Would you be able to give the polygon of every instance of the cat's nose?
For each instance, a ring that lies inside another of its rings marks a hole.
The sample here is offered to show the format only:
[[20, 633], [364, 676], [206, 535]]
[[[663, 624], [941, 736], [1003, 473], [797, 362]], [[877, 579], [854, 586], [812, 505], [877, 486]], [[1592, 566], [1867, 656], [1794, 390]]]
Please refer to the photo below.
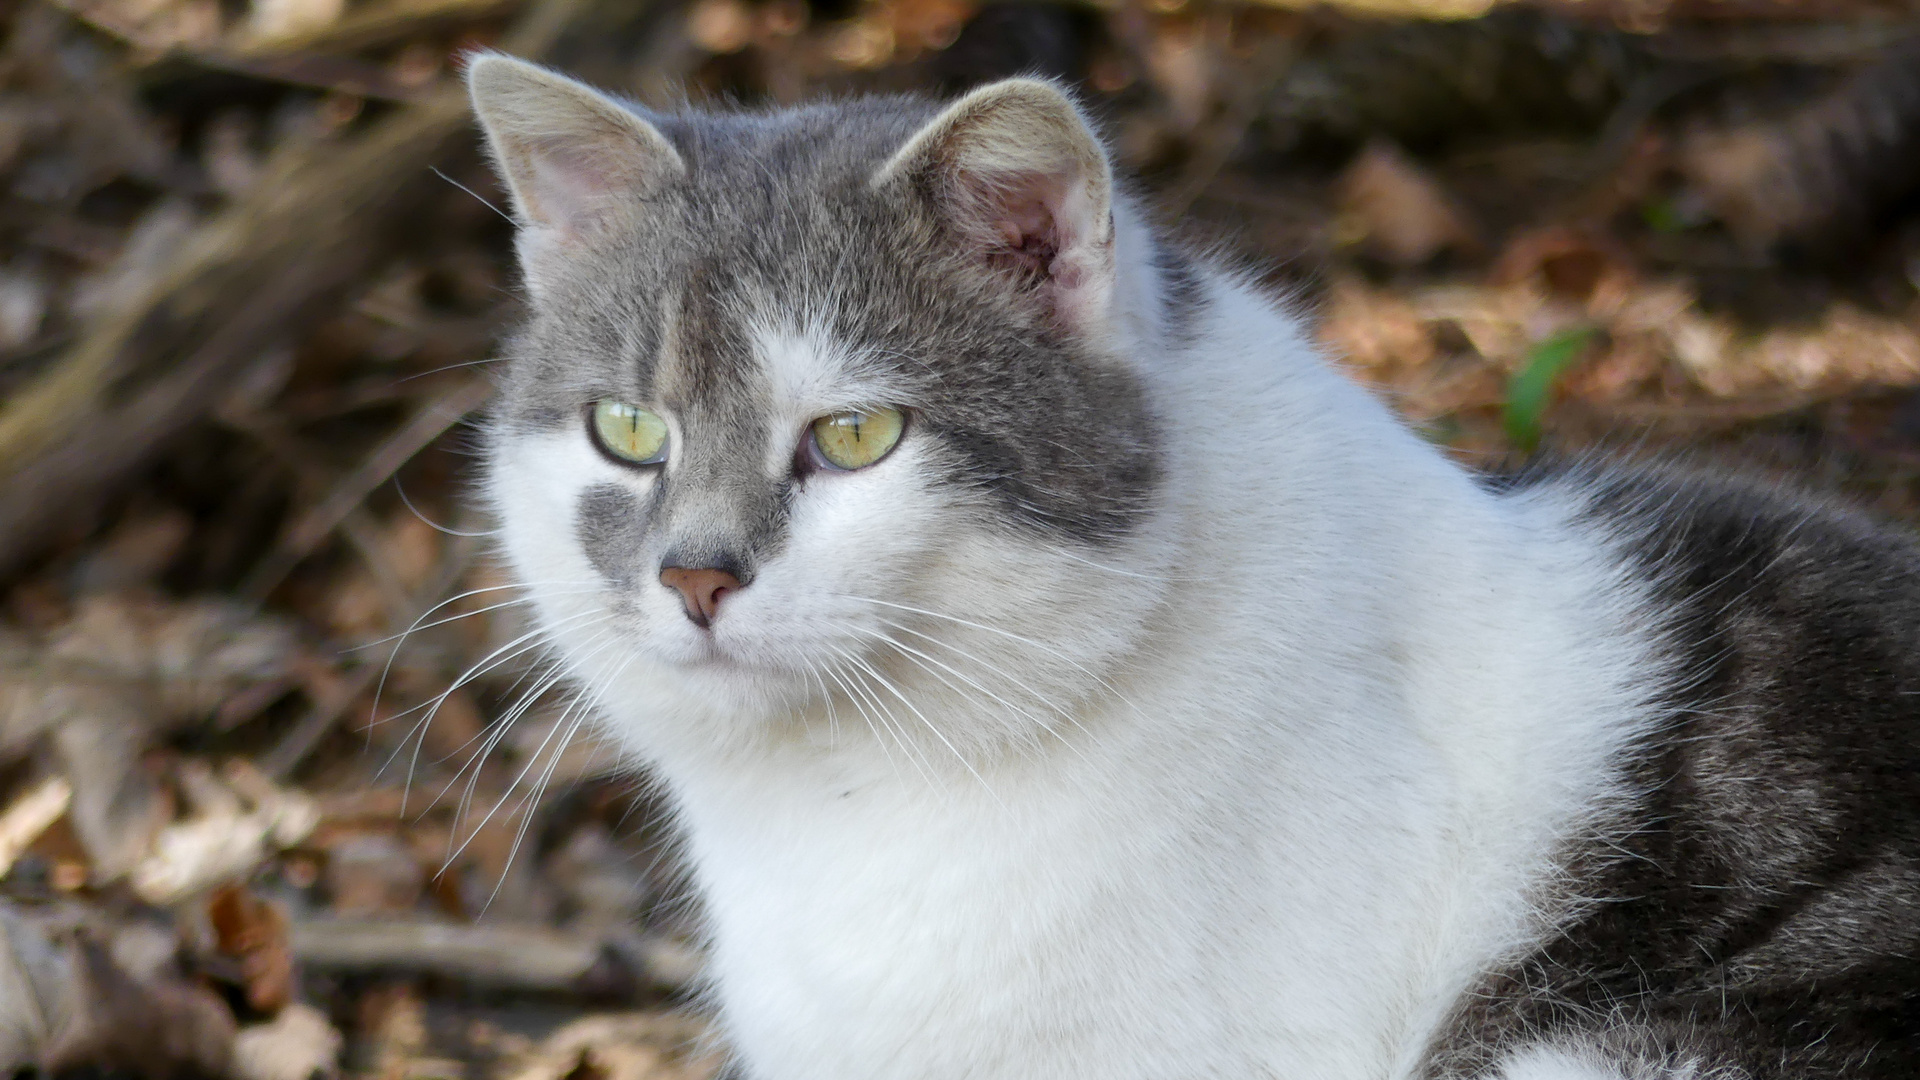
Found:
[[693, 568], [671, 566], [661, 569], [660, 583], [681, 592], [688, 618], [702, 628], [708, 627], [715, 615], [721, 598], [726, 593], [741, 588], [741, 581], [732, 573], [718, 568]]

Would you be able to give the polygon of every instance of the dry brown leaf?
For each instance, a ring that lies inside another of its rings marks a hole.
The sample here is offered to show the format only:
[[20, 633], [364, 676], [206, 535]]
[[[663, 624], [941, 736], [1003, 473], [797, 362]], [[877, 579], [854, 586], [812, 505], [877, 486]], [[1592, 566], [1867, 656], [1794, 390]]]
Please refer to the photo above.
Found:
[[501, 1072], [502, 1080], [564, 1080], [580, 1071], [604, 1080], [707, 1080], [717, 1074], [723, 1062], [705, 1025], [691, 1016], [661, 1012], [635, 1012], [584, 1017], [560, 1028], [520, 1061], [510, 1062]]
[[1564, 225], [1525, 231], [1508, 242], [1487, 277], [1491, 285], [1502, 286], [1533, 280], [1553, 296], [1583, 303], [1601, 292], [1610, 297], [1632, 292], [1639, 284], [1629, 256], [1615, 243], [1599, 235]]
[[11, 1074], [19, 1070], [45, 1067], [52, 1044], [75, 1025], [79, 1004], [73, 991], [78, 981], [71, 950], [56, 947], [39, 928], [0, 903], [0, 1072]]
[[235, 1025], [225, 1004], [207, 988], [180, 978], [166, 956], [147, 973], [130, 974], [99, 934], [72, 910], [56, 909], [33, 917], [0, 903], [0, 1072], [30, 1068], [47, 1072], [83, 1065], [144, 1077], [166, 1078], [185, 1073], [220, 1075], [227, 1069]]
[[218, 41], [221, 30], [220, 8], [216, 0], [61, 0], [61, 6], [79, 18], [135, 46], [144, 53], [156, 55], [181, 46], [209, 47]]
[[753, 15], [746, 5], [738, 0], [699, 0], [689, 11], [686, 19], [688, 36], [698, 46], [712, 53], [724, 55], [739, 51], [751, 42], [754, 28]]
[[1446, 250], [1472, 251], [1480, 247], [1475, 229], [1437, 179], [1393, 143], [1379, 139], [1369, 142], [1339, 181], [1340, 238], [1395, 266], [1417, 266], [1427, 263]]
[[299, 654], [296, 637], [285, 621], [257, 616], [242, 605], [212, 599], [170, 603], [139, 595], [111, 594], [82, 599], [71, 622], [51, 635], [45, 659], [63, 675], [83, 671], [95, 684], [105, 678], [148, 686], [150, 695], [136, 703], [157, 722], [212, 712], [228, 694], [244, 684], [288, 676]]
[[425, 1054], [429, 1046], [429, 1036], [424, 1005], [417, 990], [410, 983], [394, 983], [375, 988], [362, 996], [358, 1004], [358, 1029], [369, 1045], [369, 1055], [379, 1080], [407, 1080], [409, 1064]]
[[213, 714], [223, 702], [253, 684], [286, 684], [300, 660], [293, 632], [284, 622], [257, 617], [235, 605], [209, 601], [170, 603], [143, 596], [114, 593], [83, 598], [70, 620], [50, 631], [44, 645], [22, 636], [0, 635], [0, 762], [44, 749], [72, 787], [70, 819], [89, 854], [93, 879], [102, 883], [122, 876], [149, 853], [158, 832], [172, 816], [172, 806], [144, 760], [156, 736], [186, 720]]
[[62, 777], [48, 777], [20, 794], [0, 815], [0, 879], [4, 879], [15, 861], [40, 835], [66, 812], [72, 800], [72, 786]]
[[1374, 382], [1384, 380], [1396, 371], [1423, 366], [1434, 358], [1437, 347], [1420, 311], [1405, 298], [1345, 277], [1332, 284], [1317, 327], [1317, 336], [1332, 352]]
[[283, 1008], [271, 1022], [243, 1027], [234, 1042], [232, 1070], [235, 1080], [329, 1080], [339, 1074], [338, 1060], [343, 1038], [319, 1010], [305, 1004], [293, 1004]]
[[124, 699], [95, 688], [82, 692], [87, 699], [83, 709], [73, 709], [49, 739], [57, 766], [74, 787], [68, 818], [88, 854], [91, 878], [96, 884], [115, 880], [129, 872], [145, 854], [173, 812], [172, 802], [144, 762], [150, 732]]
[[288, 938], [288, 919], [284, 911], [272, 903], [257, 898], [243, 888], [230, 885], [216, 890], [208, 902], [208, 918], [214, 930], [216, 950], [239, 961], [247, 1005], [259, 1013], [276, 1013], [288, 1005], [295, 991], [294, 964]]
[[345, 916], [412, 911], [422, 898], [427, 878], [426, 869], [414, 852], [389, 833], [360, 833], [348, 835], [329, 845], [325, 877], [334, 913]]
[[252, 0], [248, 16], [247, 33], [252, 43], [265, 43], [280, 39], [296, 38], [322, 30], [338, 21], [345, 8], [344, 0]]
[[251, 874], [272, 851], [294, 847], [311, 834], [320, 821], [319, 805], [303, 793], [274, 786], [249, 766], [228, 771], [230, 776], [244, 777], [247, 791], [215, 778], [205, 766], [189, 759], [180, 766], [182, 785], [200, 811], [196, 817], [164, 827], [154, 841], [151, 851], [132, 869], [131, 884], [135, 892], [150, 903], [164, 906]]

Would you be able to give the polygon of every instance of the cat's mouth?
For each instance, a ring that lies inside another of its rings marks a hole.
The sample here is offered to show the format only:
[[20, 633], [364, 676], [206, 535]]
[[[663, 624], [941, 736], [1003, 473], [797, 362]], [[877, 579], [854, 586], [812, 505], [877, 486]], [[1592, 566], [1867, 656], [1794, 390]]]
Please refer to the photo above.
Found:
[[676, 666], [684, 670], [709, 675], [734, 675], [765, 674], [775, 667], [756, 658], [736, 643], [730, 644], [723, 635], [707, 628], [685, 637], [669, 659]]
[[729, 635], [703, 630], [679, 642], [664, 659], [672, 666], [685, 674], [705, 679], [739, 681], [752, 680], [763, 686], [768, 682], [810, 681], [818, 665], [805, 657], [790, 655], [780, 649], [769, 650], [766, 645], [750, 641], [729, 640]]

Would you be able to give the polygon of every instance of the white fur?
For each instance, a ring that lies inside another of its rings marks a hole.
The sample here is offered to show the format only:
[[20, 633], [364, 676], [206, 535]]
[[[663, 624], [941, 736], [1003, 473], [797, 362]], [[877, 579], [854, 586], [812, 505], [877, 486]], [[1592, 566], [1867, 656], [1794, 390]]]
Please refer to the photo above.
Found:
[[[1500, 1080], [1630, 1080], [1621, 1065], [1608, 1062], [1601, 1054], [1589, 1048], [1578, 1048], [1543, 1044], [1530, 1047], [1512, 1056], [1501, 1064]], [[1688, 1080], [1684, 1076], [1672, 1080]]]
[[[1100, 550], [1035, 542], [932, 480], [929, 442], [912, 438], [874, 469], [809, 483], [795, 499], [790, 544], [724, 605], [707, 646], [666, 589], [533, 588], [547, 633], [574, 666], [612, 733], [661, 775], [678, 805], [711, 921], [713, 989], [727, 1034], [757, 1080], [1403, 1078], [1475, 975], [1548, 933], [1556, 847], [1596, 825], [1617, 793], [1616, 761], [1646, 722], [1644, 681], [1658, 672], [1634, 596], [1603, 541], [1573, 528], [1565, 494], [1494, 498], [1316, 357], [1294, 322], [1236, 279], [1210, 276], [1202, 326], [1179, 346], [1164, 343], [1140, 230], [1121, 206], [1115, 336], [1147, 385], [1166, 440], [1165, 500], [1131, 538]], [[498, 440], [491, 485], [511, 564], [528, 583], [595, 578], [572, 530], [573, 500], [588, 483], [647, 483], [592, 453], [583, 432]], [[847, 352], [794, 313], [769, 312], [759, 338], [786, 440], [820, 410], [873, 399]], [[1598, 1080], [1615, 1076], [1580, 1055], [1543, 1052], [1509, 1063], [1507, 1080]], [[859, 654], [887, 680], [828, 677], [837, 650]], [[943, 678], [877, 643], [882, 632], [947, 665]]]

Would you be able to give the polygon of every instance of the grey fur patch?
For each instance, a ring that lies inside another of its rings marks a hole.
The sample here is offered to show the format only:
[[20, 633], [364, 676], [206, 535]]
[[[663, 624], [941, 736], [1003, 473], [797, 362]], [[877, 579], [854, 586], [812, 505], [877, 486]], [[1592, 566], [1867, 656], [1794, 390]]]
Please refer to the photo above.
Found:
[[1169, 338], [1179, 340], [1190, 339], [1209, 305], [1204, 282], [1190, 257], [1176, 246], [1162, 241], [1154, 252], [1153, 264], [1161, 285], [1164, 331]]
[[595, 568], [609, 580], [630, 584], [647, 516], [639, 498], [629, 490], [613, 484], [601, 484], [588, 487], [579, 497], [574, 524], [576, 537]]

